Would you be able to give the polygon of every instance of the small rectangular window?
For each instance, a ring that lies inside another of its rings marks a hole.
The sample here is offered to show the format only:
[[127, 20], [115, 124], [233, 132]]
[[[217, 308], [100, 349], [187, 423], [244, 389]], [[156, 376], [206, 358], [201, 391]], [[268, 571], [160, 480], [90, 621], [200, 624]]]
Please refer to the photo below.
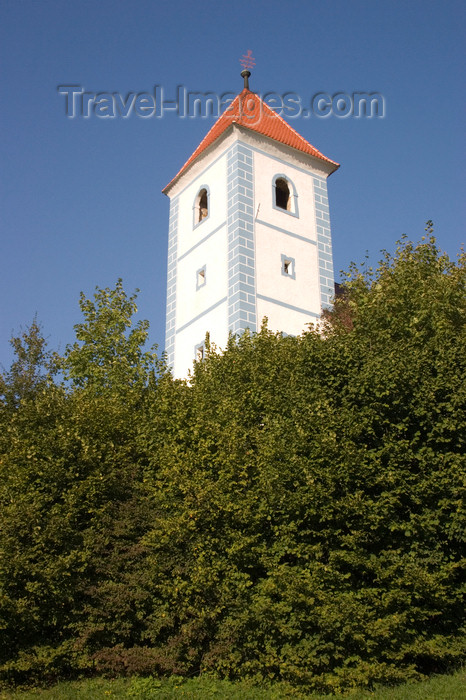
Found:
[[206, 266], [204, 266], [196, 272], [196, 290], [200, 289], [202, 287], [206, 284]]
[[201, 343], [195, 346], [195, 360], [199, 362], [203, 360], [205, 356], [205, 347], [204, 343]]
[[285, 255], [281, 255], [281, 269], [282, 275], [295, 279], [295, 259]]

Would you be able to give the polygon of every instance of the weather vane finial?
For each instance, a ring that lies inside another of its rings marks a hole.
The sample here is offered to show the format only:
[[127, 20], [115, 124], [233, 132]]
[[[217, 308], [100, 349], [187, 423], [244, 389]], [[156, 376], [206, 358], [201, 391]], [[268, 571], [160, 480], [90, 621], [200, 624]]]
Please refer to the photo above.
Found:
[[247, 54], [243, 55], [239, 62], [243, 67], [244, 70], [249, 70], [254, 67], [255, 63], [255, 60], [252, 54], [252, 52], [249, 48]]
[[250, 49], [249, 49], [247, 53], [239, 60], [243, 68], [241, 75], [244, 79], [244, 88], [249, 89], [249, 84], [248, 79], [251, 75], [250, 70], [255, 64], [255, 60]]

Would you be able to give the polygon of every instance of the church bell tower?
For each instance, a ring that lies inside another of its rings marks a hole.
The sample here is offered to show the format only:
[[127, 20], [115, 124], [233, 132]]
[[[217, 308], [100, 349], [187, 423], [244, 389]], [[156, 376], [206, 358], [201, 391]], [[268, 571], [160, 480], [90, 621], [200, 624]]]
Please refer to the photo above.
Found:
[[186, 377], [195, 359], [202, 359], [206, 332], [217, 347], [225, 347], [230, 333], [241, 334], [247, 327], [253, 332], [259, 329], [263, 318], [267, 317], [269, 330], [298, 335], [330, 305], [334, 292], [331, 234], [326, 179], [340, 166], [319, 152], [249, 89], [250, 70], [243, 70], [244, 88], [213, 126], [195, 151], [163, 191], [170, 199], [167, 290], [166, 353], [175, 377]]

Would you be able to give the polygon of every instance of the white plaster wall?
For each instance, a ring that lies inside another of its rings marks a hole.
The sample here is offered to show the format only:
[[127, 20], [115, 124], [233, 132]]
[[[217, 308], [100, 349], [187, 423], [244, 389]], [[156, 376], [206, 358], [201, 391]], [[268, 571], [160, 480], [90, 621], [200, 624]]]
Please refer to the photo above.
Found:
[[[178, 242], [178, 257], [189, 251], [192, 247], [225, 222], [227, 206], [226, 177], [226, 153], [217, 160], [212, 163], [189, 184], [185, 188], [179, 195]], [[209, 199], [209, 216], [195, 226], [193, 209], [197, 195], [203, 186], [208, 186], [210, 194]]]
[[210, 340], [221, 348], [225, 348], [228, 338], [228, 309], [227, 300], [197, 321], [194, 322], [176, 335], [175, 348], [174, 376], [178, 378], [188, 377], [188, 370], [192, 369], [195, 353], [195, 346], [204, 342], [206, 332], [210, 332]]
[[258, 298], [257, 303], [257, 312], [260, 325], [266, 316], [268, 321], [267, 325], [268, 329], [274, 332], [283, 332], [287, 334], [296, 336], [301, 334], [308, 329], [308, 324], [317, 322], [317, 319], [306, 314], [300, 313], [266, 301]]
[[[227, 271], [227, 240], [226, 225], [223, 225], [218, 231], [197, 246], [177, 263], [177, 293], [176, 316], [176, 327], [180, 328], [226, 296], [228, 288]], [[206, 284], [196, 291], [197, 271], [206, 265]], [[216, 332], [213, 327], [212, 332]]]
[[[320, 315], [320, 292], [318, 268], [318, 257], [317, 246], [312, 243], [294, 238], [269, 227], [256, 223], [255, 229], [256, 239], [256, 293]], [[282, 275], [282, 254], [295, 260], [294, 279], [290, 276]], [[286, 308], [280, 316], [286, 322]], [[285, 326], [275, 329], [291, 332]], [[262, 318], [259, 314], [258, 320], [260, 325]]]
[[[316, 241], [316, 231], [314, 201], [313, 178], [311, 174], [305, 173], [294, 167], [285, 164], [273, 156], [255, 152], [254, 157], [254, 176], [255, 208], [258, 219]], [[294, 183], [297, 193], [298, 218], [283, 210], [278, 210], [273, 207], [274, 198], [272, 185], [273, 177], [278, 174], [283, 174]]]
[[284, 161], [290, 167], [303, 169], [321, 177], [326, 178], [336, 169], [334, 165], [330, 164], [323, 160], [285, 145], [281, 143], [235, 124], [234, 131], [238, 134], [241, 141], [245, 144], [262, 151], [267, 155], [274, 157], [278, 160]]
[[[183, 329], [176, 333], [174, 371], [175, 377], [186, 377], [193, 364], [195, 346], [203, 342], [208, 331], [212, 342], [221, 347], [225, 346], [228, 336], [228, 313], [226, 301], [212, 310], [208, 310], [227, 296], [228, 288], [227, 253], [227, 228], [226, 224], [227, 210], [227, 146], [224, 144], [200, 159], [203, 167], [198, 162], [183, 175], [172, 194], [179, 193], [176, 305], [176, 329]], [[209, 217], [196, 225], [193, 209], [198, 192], [205, 185], [209, 190]], [[197, 270], [206, 266], [206, 284], [196, 290]]]
[[220, 157], [226, 153], [238, 136], [234, 131], [223, 134], [198, 157], [188, 168], [183, 174], [164, 190], [170, 198], [174, 197], [180, 194], [195, 180], [199, 180], [209, 167]]
[[[314, 201], [314, 183], [312, 171], [304, 172], [302, 162], [298, 166], [293, 163], [293, 157], [286, 165], [278, 155], [275, 149], [270, 147], [270, 154], [254, 152], [254, 176], [256, 221], [255, 226], [256, 258], [256, 284], [258, 321], [259, 326], [264, 316], [268, 317], [270, 330], [296, 335], [306, 330], [306, 324], [313, 321], [314, 316], [289, 308], [290, 306], [317, 314], [321, 314], [317, 240]], [[297, 217], [274, 207], [273, 178], [278, 174], [284, 175], [295, 184], [297, 195]], [[295, 260], [294, 278], [282, 274], [282, 254]], [[283, 306], [264, 300], [259, 297], [264, 296], [287, 305]], [[296, 235], [288, 235], [285, 231]]]

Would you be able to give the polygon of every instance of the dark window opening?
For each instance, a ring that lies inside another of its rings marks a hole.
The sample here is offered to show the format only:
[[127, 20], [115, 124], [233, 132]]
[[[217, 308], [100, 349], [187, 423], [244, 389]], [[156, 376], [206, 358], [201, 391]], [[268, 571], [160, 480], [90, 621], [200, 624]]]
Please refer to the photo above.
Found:
[[276, 180], [275, 187], [275, 202], [276, 206], [282, 209], [289, 211], [291, 208], [291, 203], [290, 192], [289, 187], [285, 179], [280, 178]]
[[282, 255], [281, 258], [282, 267], [281, 268], [282, 275], [295, 279], [295, 259], [293, 258]]
[[206, 189], [202, 189], [199, 193], [198, 198], [198, 222], [202, 221], [202, 220], [208, 216], [208, 195]]

